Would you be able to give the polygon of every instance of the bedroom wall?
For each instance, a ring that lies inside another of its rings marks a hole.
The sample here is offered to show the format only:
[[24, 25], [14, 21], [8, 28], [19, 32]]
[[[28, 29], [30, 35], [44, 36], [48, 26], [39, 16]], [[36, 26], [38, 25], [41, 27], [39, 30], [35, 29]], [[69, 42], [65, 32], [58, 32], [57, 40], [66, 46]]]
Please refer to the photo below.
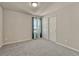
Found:
[[50, 16], [56, 16], [56, 42], [57, 42], [67, 47], [73, 48], [74, 50], [79, 51], [79, 45], [78, 47], [79, 43], [79, 3], [74, 3], [71, 5], [69, 5], [62, 8], [58, 10], [54, 13], [53, 13], [48, 16], [52, 15]]
[[58, 17], [57, 21], [58, 19], [57, 24], [57, 29], [58, 27], [57, 34], [58, 32], [57, 37], [57, 41], [63, 44], [71, 47], [79, 50], [79, 45], [78, 47], [79, 43], [79, 4], [75, 3], [77, 4], [73, 4], [72, 6], [68, 6], [57, 12], [57, 19]]
[[[56, 12], [57, 22], [57, 42], [61, 43], [65, 45], [68, 45], [69, 47], [69, 44], [71, 41], [75, 39], [73, 39], [72, 40], [72, 28], [71, 28], [73, 24], [72, 23], [72, 13], [73, 9], [72, 11], [72, 6], [68, 6], [66, 7], [61, 9]], [[74, 18], [74, 17], [73, 16], [73, 18]], [[74, 27], [73, 26], [73, 28], [74, 28]], [[74, 35], [73, 37], [74, 38]], [[75, 41], [75, 42], [76, 42], [77, 41]], [[73, 43], [72, 42], [72, 44], [73, 44]], [[72, 46], [71, 45], [71, 47], [72, 47]], [[70, 42], [69, 42], [69, 41], [70, 41]]]
[[4, 9], [4, 14], [3, 12], [4, 16], [4, 38], [3, 42], [4, 44], [8, 44], [22, 41], [32, 40], [32, 33], [31, 35], [32, 31], [32, 16], [30, 15], [19, 12], [13, 11], [6, 9]]
[[0, 7], [0, 48], [2, 46], [3, 34], [3, 10], [1, 6]]

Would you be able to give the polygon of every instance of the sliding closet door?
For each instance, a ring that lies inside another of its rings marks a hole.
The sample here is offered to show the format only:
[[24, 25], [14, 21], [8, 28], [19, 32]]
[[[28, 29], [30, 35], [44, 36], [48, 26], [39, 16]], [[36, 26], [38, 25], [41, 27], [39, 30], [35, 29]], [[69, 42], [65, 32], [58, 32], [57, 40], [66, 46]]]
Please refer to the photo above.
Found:
[[57, 42], [56, 41], [56, 17], [50, 17], [49, 20], [49, 40]]
[[0, 6], [0, 48], [2, 45], [2, 40], [3, 36], [2, 32], [3, 34], [3, 28], [2, 30], [3, 26], [2, 28], [3, 24], [3, 17], [2, 8]]

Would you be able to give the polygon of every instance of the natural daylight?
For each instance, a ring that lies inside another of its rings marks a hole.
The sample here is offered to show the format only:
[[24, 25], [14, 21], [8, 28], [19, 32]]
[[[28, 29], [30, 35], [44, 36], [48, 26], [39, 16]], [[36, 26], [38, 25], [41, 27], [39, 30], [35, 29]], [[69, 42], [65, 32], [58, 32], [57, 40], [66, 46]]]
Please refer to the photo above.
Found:
[[0, 2], [0, 56], [79, 56], [79, 2]]

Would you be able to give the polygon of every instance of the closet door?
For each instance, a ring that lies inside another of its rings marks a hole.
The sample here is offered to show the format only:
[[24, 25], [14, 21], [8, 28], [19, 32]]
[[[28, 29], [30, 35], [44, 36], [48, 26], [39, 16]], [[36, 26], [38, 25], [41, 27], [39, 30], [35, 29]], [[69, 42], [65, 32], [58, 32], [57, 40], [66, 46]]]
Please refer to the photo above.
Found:
[[3, 26], [2, 28], [3, 24], [3, 17], [2, 8], [0, 6], [0, 48], [2, 46], [2, 42], [3, 34], [3, 28], [2, 30]]
[[57, 42], [56, 41], [56, 17], [50, 17], [49, 20], [49, 40]]

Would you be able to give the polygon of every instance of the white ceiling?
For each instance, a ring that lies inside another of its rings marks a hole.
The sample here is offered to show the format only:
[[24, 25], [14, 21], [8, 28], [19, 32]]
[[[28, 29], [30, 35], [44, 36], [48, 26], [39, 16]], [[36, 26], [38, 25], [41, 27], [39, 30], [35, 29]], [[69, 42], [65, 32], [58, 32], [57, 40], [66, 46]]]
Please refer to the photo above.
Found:
[[66, 6], [67, 5], [72, 4], [70, 3], [65, 3], [61, 2], [63, 3], [59, 2], [58, 3], [56, 2], [39, 2], [39, 6], [35, 8], [30, 5], [31, 2], [1, 2], [0, 4], [3, 8], [12, 10], [16, 11], [20, 11], [21, 12], [30, 14], [35, 15], [42, 16], [55, 11], [61, 8]]

